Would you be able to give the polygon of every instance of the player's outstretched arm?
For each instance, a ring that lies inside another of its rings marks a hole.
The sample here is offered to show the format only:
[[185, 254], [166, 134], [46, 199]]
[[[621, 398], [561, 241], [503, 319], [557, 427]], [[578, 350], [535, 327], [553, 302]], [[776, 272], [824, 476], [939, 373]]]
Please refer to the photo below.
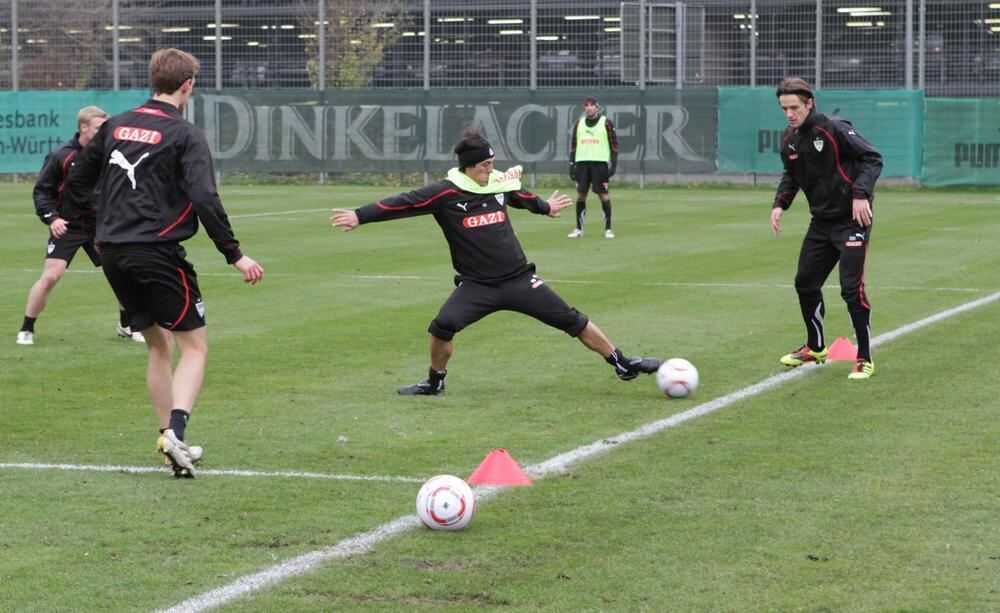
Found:
[[573, 201], [568, 195], [560, 194], [557, 190], [552, 193], [548, 199], [547, 202], [550, 208], [548, 216], [555, 218], [559, 217], [562, 211], [567, 207], [573, 203]]
[[254, 284], [262, 280], [264, 272], [263, 268], [253, 259], [244, 255], [232, 265], [244, 275], [244, 281], [249, 283]]
[[340, 209], [332, 209], [332, 216], [330, 217], [331, 225], [334, 227], [342, 227], [345, 232], [351, 231], [357, 228], [359, 224], [359, 219], [357, 214], [354, 210]]

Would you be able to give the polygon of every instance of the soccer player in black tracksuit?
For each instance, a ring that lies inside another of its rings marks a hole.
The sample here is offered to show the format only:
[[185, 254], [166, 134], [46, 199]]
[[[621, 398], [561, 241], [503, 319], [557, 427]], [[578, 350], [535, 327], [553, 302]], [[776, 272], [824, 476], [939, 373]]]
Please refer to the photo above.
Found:
[[807, 342], [799, 349], [781, 358], [782, 364], [795, 367], [807, 362], [824, 363], [828, 352], [824, 335], [825, 308], [821, 288], [833, 268], [839, 263], [841, 294], [847, 305], [857, 341], [857, 360], [849, 375], [849, 379], [869, 379], [876, 370], [871, 355], [870, 305], [864, 283], [864, 268], [872, 229], [874, 186], [883, 166], [881, 155], [849, 122], [817, 111], [813, 94], [808, 83], [802, 79], [791, 78], [783, 80], [777, 90], [778, 101], [790, 124], [783, 137], [781, 152], [784, 171], [772, 208], [771, 225], [776, 236], [781, 232], [781, 215], [791, 204], [800, 188], [806, 193], [812, 218], [801, 248], [795, 285], [807, 331]]
[[579, 339], [588, 348], [603, 355], [622, 380], [632, 380], [642, 373], [655, 373], [661, 361], [654, 358], [626, 358], [593, 322], [562, 299], [535, 274], [535, 266], [527, 261], [508, 217], [509, 208], [525, 209], [533, 213], [556, 217], [572, 202], [568, 196], [553, 193], [548, 202], [520, 188], [520, 166], [503, 173], [494, 170], [494, 151], [478, 132], [467, 130], [455, 148], [460, 166], [449, 171], [447, 179], [420, 189], [375, 202], [355, 210], [333, 209], [332, 225], [350, 231], [362, 224], [432, 214], [440, 227], [449, 245], [457, 286], [430, 324], [430, 366], [428, 379], [397, 390], [403, 395], [436, 395], [444, 392], [447, 363], [453, 353], [453, 336], [464, 328], [490, 314], [502, 310], [524, 313]]
[[583, 102], [584, 114], [573, 127], [570, 142], [570, 157], [569, 177], [577, 183], [576, 226], [569, 234], [569, 238], [583, 237], [588, 189], [593, 191], [601, 201], [605, 226], [605, 237], [610, 239], [615, 237], [612, 227], [612, 211], [609, 184], [610, 178], [615, 174], [619, 155], [615, 126], [609, 118], [600, 114], [597, 99], [589, 95]]
[[[204, 132], [182, 118], [181, 111], [191, 95], [199, 65], [195, 57], [173, 48], [155, 52], [149, 64], [153, 97], [139, 108], [114, 116], [105, 123], [88, 147], [82, 151], [67, 183], [72, 193], [85, 193], [96, 185], [99, 193], [96, 237], [104, 272], [121, 303], [132, 315], [132, 325], [145, 333], [149, 354], [147, 383], [160, 431], [157, 447], [177, 477], [193, 477], [193, 462], [201, 457], [201, 448], [184, 444], [184, 430], [202, 385], [207, 350], [204, 307], [194, 271], [180, 242], [196, 234], [200, 222], [226, 260], [242, 273], [246, 282], [255, 283], [264, 275], [259, 264], [241, 252], [216, 189], [212, 160]], [[172, 372], [172, 353], [174, 341], [180, 350], [180, 359]]]
[[[70, 168], [75, 164], [75, 156], [89, 143], [109, 115], [97, 106], [86, 106], [77, 113], [78, 133], [47, 156], [34, 186], [33, 197], [36, 213], [41, 221], [50, 228], [43, 273], [30, 289], [23, 322], [15, 342], [20, 345], [34, 345], [35, 322], [47, 304], [49, 295], [70, 265], [77, 251], [82, 248], [95, 266], [100, 266], [100, 259], [93, 243], [92, 218], [94, 214], [90, 193], [79, 207], [62, 206], [66, 195], [63, 188]], [[118, 335], [141, 342], [144, 340], [141, 333], [131, 331], [126, 313], [122, 308], [119, 314]], [[78, 217], [70, 217], [76, 209], [83, 211]]]

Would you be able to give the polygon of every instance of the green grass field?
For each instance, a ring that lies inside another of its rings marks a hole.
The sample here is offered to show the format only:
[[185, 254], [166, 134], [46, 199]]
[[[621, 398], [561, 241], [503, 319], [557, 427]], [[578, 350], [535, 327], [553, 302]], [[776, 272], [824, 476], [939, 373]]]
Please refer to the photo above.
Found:
[[[262, 285], [247, 287], [202, 233], [186, 243], [208, 307], [210, 354], [206, 382], [188, 430], [188, 441], [205, 446], [202, 469], [258, 471], [272, 476], [204, 475], [176, 481], [166, 473], [39, 468], [47, 464], [156, 468], [155, 425], [145, 389], [145, 349], [115, 336], [117, 307], [101, 273], [79, 255], [37, 323], [34, 347], [14, 345], [28, 290], [41, 271], [46, 232], [34, 215], [27, 183], [0, 191], [0, 276], [5, 337], [0, 344], [0, 611], [163, 610], [300, 555], [320, 551], [412, 513], [419, 481], [438, 473], [467, 477], [492, 448], [505, 448], [526, 467], [727, 396], [784, 371], [777, 358], [803, 342], [803, 327], [791, 281], [808, 214], [802, 199], [784, 217], [785, 235], [774, 239], [767, 224], [772, 190], [744, 188], [618, 189], [614, 196], [617, 239], [604, 240], [594, 197], [585, 238], [567, 240], [573, 222], [511, 212], [525, 251], [549, 284], [597, 323], [629, 355], [685, 356], [700, 368], [702, 387], [688, 400], [662, 399], [651, 377], [620, 383], [603, 360], [563, 334], [515, 313], [495, 314], [458, 335], [445, 397], [400, 398], [394, 389], [426, 376], [427, 325], [453, 286], [447, 247], [431, 217], [371, 225], [346, 234], [328, 227], [329, 207], [353, 207], [397, 190], [354, 186], [226, 186], [222, 195], [245, 250], [267, 269]], [[937, 611], [1000, 611], [1000, 301], [991, 301], [876, 346], [877, 377], [849, 383], [847, 362], [831, 363], [712, 413], [588, 458], [525, 488], [511, 488], [481, 502], [470, 528], [457, 534], [407, 529], [361, 553], [338, 558], [224, 603], [221, 610], [286, 611], [414, 609]], [[1000, 197], [988, 191], [880, 190], [867, 273], [876, 336], [1000, 291]], [[828, 338], [852, 334], [834, 274], [826, 292]], [[277, 471], [410, 479], [358, 480], [272, 475]]]

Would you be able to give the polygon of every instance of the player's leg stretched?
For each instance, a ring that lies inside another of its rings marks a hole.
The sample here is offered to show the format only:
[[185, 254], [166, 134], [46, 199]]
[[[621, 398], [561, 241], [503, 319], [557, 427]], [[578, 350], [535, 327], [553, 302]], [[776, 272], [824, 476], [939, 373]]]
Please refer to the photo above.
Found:
[[49, 295], [52, 290], [58, 283], [67, 269], [68, 261], [56, 258], [49, 258], [45, 260], [42, 274], [30, 289], [22, 325], [15, 342], [20, 345], [33, 345], [34, 326], [37, 319], [46, 306]]
[[444, 380], [447, 374], [447, 364], [453, 352], [454, 344], [452, 340], [445, 340], [432, 335], [430, 337], [430, 348], [431, 364], [428, 371], [428, 378], [412, 385], [400, 387], [397, 392], [401, 395], [439, 395], [445, 392], [445, 384]]
[[642, 374], [654, 374], [663, 362], [659, 358], [626, 357], [608, 338], [598, 326], [589, 320], [586, 326], [577, 338], [587, 347], [603, 356], [608, 363], [613, 367], [617, 376], [624, 381], [630, 381]]

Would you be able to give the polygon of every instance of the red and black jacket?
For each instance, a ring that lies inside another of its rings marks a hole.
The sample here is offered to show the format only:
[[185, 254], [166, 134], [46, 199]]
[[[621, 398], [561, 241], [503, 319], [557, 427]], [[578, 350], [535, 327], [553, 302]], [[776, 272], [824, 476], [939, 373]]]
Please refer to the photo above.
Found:
[[114, 116], [104, 123], [95, 137], [80, 153], [68, 179], [67, 188], [73, 197], [97, 187], [97, 224], [96, 243], [101, 246], [174, 242], [186, 240], [196, 233], [200, 222], [228, 263], [232, 264], [243, 256], [217, 192], [211, 155], [203, 131], [184, 119], [176, 107], [166, 102], [149, 100], [142, 107]]
[[449, 245], [453, 266], [458, 274], [457, 282], [466, 279], [489, 284], [496, 284], [534, 270], [534, 265], [528, 262], [507, 214], [508, 207], [528, 210], [537, 214], [549, 214], [549, 204], [537, 196], [524, 190], [503, 192], [495, 194], [479, 194], [463, 191], [450, 181], [444, 180], [421, 189], [401, 194], [356, 209], [361, 224], [430, 214], [434, 216]]
[[881, 154], [848, 122], [836, 117], [813, 111], [798, 129], [787, 129], [783, 137], [781, 152], [784, 171], [772, 206], [787, 210], [800, 189], [804, 190], [813, 217], [821, 220], [842, 221], [852, 219], [853, 198], [873, 200], [875, 183], [883, 167]]
[[79, 133], [47, 155], [35, 183], [33, 197], [36, 213], [42, 222], [48, 225], [60, 217], [71, 223], [83, 221], [94, 216], [95, 211], [90, 192], [78, 205], [64, 207], [63, 203], [67, 196], [64, 188], [70, 168], [75, 164], [75, 158], [82, 148], [79, 142]]

